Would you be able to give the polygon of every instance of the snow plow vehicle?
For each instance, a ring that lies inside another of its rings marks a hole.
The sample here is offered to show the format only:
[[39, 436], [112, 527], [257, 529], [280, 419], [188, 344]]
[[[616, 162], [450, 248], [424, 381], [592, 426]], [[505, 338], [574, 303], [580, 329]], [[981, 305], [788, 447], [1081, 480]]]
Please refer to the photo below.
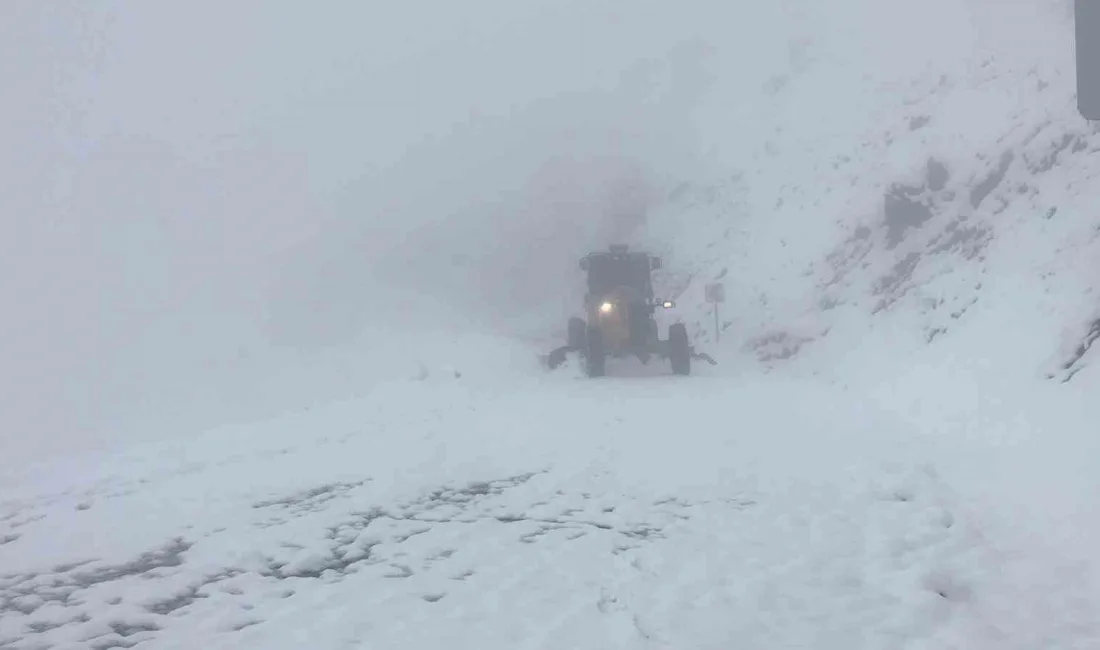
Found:
[[655, 300], [651, 272], [661, 267], [661, 258], [642, 252], [634, 252], [624, 245], [611, 245], [608, 251], [593, 252], [580, 259], [579, 267], [587, 273], [587, 292], [584, 299], [584, 318], [574, 317], [568, 320], [567, 344], [554, 350], [546, 360], [552, 370], [566, 361], [569, 352], [578, 352], [583, 359], [585, 372], [590, 378], [606, 375], [606, 358], [636, 357], [645, 365], [655, 356], [668, 360], [675, 375], [690, 375], [692, 359], [702, 359], [713, 365], [715, 361], [707, 355], [695, 353], [689, 341], [685, 324], [680, 321], [669, 326], [667, 339], [660, 339], [655, 314], [657, 308], [672, 309], [675, 305], [672, 300]]

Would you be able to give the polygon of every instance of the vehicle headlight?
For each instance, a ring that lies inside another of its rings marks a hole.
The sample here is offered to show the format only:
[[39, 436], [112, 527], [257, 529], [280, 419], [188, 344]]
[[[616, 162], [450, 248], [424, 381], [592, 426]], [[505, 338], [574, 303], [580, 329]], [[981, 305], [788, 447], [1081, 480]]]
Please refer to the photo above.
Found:
[[614, 307], [613, 303], [609, 302], [602, 302], [599, 308], [600, 312], [605, 314], [609, 313], [613, 311]]

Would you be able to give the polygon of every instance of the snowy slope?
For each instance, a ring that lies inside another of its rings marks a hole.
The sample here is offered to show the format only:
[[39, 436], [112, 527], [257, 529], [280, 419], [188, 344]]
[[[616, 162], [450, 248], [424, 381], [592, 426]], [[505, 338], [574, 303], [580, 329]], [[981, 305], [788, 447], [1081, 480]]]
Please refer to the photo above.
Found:
[[[1097, 133], [1076, 113], [1073, 83], [1071, 6], [1063, 2], [906, 4], [858, 3], [860, 11], [814, 14], [824, 28], [791, 42], [791, 65], [762, 89], [773, 93], [753, 107], [752, 122], [713, 133], [733, 145], [720, 151], [728, 164], [710, 181], [692, 181], [671, 189], [669, 204], [653, 217], [638, 242], [664, 251], [673, 264], [665, 284], [680, 297], [680, 316], [693, 325], [700, 345], [714, 347], [711, 313], [702, 300], [705, 283], [721, 279], [729, 289], [719, 355], [746, 368], [809, 374], [850, 388], [928, 429], [943, 431], [964, 422], [987, 437], [1011, 439], [1065, 435], [1089, 445], [1097, 409], [1087, 397], [1100, 379], [1091, 364], [1100, 306], [1096, 280], [1100, 264], [1100, 226], [1091, 207], [1097, 197]], [[867, 29], [886, 12], [907, 28], [898, 32]], [[1061, 409], [1069, 420], [1054, 426], [1044, 421]]]
[[[894, 332], [899, 340], [957, 346], [973, 310], [995, 310], [1021, 339], [1034, 339], [1035, 348], [1005, 354], [999, 339], [987, 349], [1021, 375], [1057, 374], [1058, 381], [1087, 365], [1087, 361], [1065, 369], [1095, 321], [1098, 223], [1089, 208], [1095, 196], [1097, 137], [1076, 111], [1073, 93], [1071, 16], [1065, 3], [866, 3], [861, 11], [820, 14], [824, 27], [814, 37], [791, 43], [791, 69], [772, 78], [749, 123], [724, 129], [726, 165], [713, 181], [683, 183], [670, 194], [670, 204], [651, 220], [641, 242], [667, 250], [679, 275], [668, 278], [686, 306], [700, 307], [683, 315], [713, 338], [702, 295], [704, 284], [722, 277], [730, 290], [726, 337], [764, 362], [829, 344], [810, 345], [811, 341], [842, 339], [820, 361], [831, 368], [870, 330]], [[908, 26], [904, 33], [861, 29], [885, 12]], [[904, 55], [886, 50], [892, 41]]]

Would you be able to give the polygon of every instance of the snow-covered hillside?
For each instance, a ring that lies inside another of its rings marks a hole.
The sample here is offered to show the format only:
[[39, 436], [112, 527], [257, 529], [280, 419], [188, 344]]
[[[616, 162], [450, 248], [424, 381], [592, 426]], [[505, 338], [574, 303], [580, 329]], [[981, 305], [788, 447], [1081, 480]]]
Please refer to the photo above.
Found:
[[[1060, 0], [813, 3], [791, 0], [703, 20], [685, 8], [623, 30], [661, 51], [626, 74], [628, 89], [567, 130], [546, 116], [583, 112], [593, 94], [533, 104], [489, 129], [462, 131], [451, 144], [487, 138], [494, 144], [471, 159], [470, 149], [409, 151], [372, 189], [403, 179], [411, 195], [385, 194], [399, 224], [350, 220], [285, 256], [268, 313], [275, 357], [257, 341], [253, 377], [280, 388], [230, 393], [280, 395], [304, 386], [283, 418], [233, 425], [73, 456], [36, 441], [40, 465], [0, 465], [0, 650], [140, 648], [645, 648], [1079, 650], [1100, 649], [1100, 452], [1096, 326], [1100, 313], [1100, 223], [1090, 210], [1100, 136], [1075, 113], [1069, 3]], [[663, 255], [660, 290], [678, 303], [663, 319], [684, 319], [718, 366], [696, 365], [694, 377], [670, 377], [662, 364], [612, 363], [612, 376], [591, 381], [572, 363], [551, 373], [538, 365], [577, 299], [579, 251], [621, 239]], [[602, 129], [618, 115], [638, 132], [668, 116], [692, 118], [633, 147]], [[691, 167], [646, 160], [677, 138], [708, 155]], [[703, 290], [713, 280], [726, 284], [721, 340], [716, 342]], [[494, 176], [508, 187], [498, 195], [416, 220], [415, 213], [478, 194]], [[646, 220], [614, 212], [616, 183], [635, 206], [651, 206]], [[419, 168], [441, 183], [428, 189], [400, 175]], [[650, 97], [661, 80], [684, 104]], [[479, 50], [465, 60], [496, 66], [497, 53]], [[217, 394], [234, 382], [222, 382], [180, 388]], [[536, 24], [576, 23], [561, 9]], [[534, 94], [538, 76], [508, 77]], [[293, 103], [287, 115], [317, 109]]]
[[[772, 78], [748, 125], [727, 131], [729, 165], [710, 182], [690, 181], [673, 188], [668, 203], [651, 220], [638, 242], [663, 251], [672, 262], [665, 280], [702, 345], [714, 346], [714, 325], [703, 295], [706, 283], [724, 281], [730, 296], [723, 312], [721, 354], [743, 368], [806, 372], [847, 386], [862, 380], [862, 395], [887, 394], [894, 405], [925, 402], [942, 417], [944, 408], [982, 418], [985, 408], [1027, 409], [1031, 396], [1084, 396], [1100, 382], [1090, 364], [1100, 310], [1100, 225], [1091, 206], [1098, 197], [1100, 135], [1076, 113], [1072, 55], [1072, 16], [1066, 2], [997, 4], [977, 3], [867, 3], [867, 12], [821, 12], [817, 35], [791, 43], [791, 69]], [[905, 34], [861, 29], [862, 21], [893, 11]], [[1073, 402], [1082, 435], [1092, 430], [1090, 400]]]
[[[729, 338], [764, 360], [785, 356], [824, 338], [864, 337], [866, 330], [912, 330], [912, 339], [949, 346], [968, 326], [967, 314], [993, 309], [1024, 338], [1035, 338], [1048, 354], [1070, 363], [1063, 346], [1080, 344], [1100, 305], [1091, 294], [1098, 267], [1097, 240], [1100, 226], [1090, 211], [1099, 139], [1076, 111], [1073, 92], [1072, 19], [1063, 3], [887, 3], [866, 3], [866, 11], [822, 12], [816, 36], [791, 43], [791, 69], [768, 80], [748, 122], [715, 132], [727, 163], [711, 182], [683, 182], [645, 232], [643, 242], [669, 251], [677, 275], [668, 279], [687, 304], [700, 304], [705, 283], [723, 278], [731, 294], [728, 317]], [[1048, 369], [1033, 350], [998, 353], [1019, 375], [1038, 376]], [[904, 32], [865, 29], [885, 13], [907, 26]], [[689, 316], [699, 329], [712, 329], [704, 313]], [[851, 338], [835, 346], [847, 353]]]

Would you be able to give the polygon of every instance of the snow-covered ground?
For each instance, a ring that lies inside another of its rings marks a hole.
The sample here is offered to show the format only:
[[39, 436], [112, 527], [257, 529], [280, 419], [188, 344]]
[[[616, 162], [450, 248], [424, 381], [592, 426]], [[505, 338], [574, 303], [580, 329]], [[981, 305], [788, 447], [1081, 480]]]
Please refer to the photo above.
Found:
[[[705, 176], [674, 180], [642, 229], [588, 222], [600, 192], [561, 189], [569, 174], [611, 182], [581, 160], [534, 182], [546, 209], [525, 221], [470, 216], [483, 229], [440, 216], [431, 238], [391, 232], [388, 259], [414, 288], [440, 270], [420, 260], [454, 248], [473, 251], [435, 285], [450, 309], [373, 283], [354, 305], [340, 301], [359, 290], [359, 241], [319, 252], [327, 272], [290, 290], [284, 305], [331, 312], [323, 322], [358, 331], [349, 343], [260, 370], [285, 386], [315, 382], [314, 395], [343, 395], [281, 417], [66, 456], [50, 440], [23, 440], [0, 468], [0, 650], [113, 648], [813, 648], [842, 650], [1094, 650], [1100, 648], [1099, 222], [1090, 208], [1097, 197], [1099, 136], [1074, 113], [1068, 3], [850, 0], [843, 11], [794, 0], [761, 7], [729, 47], [670, 49], [677, 66], [710, 81], [691, 110], [693, 132], [710, 155]], [[609, 378], [585, 379], [573, 364], [549, 374], [537, 356], [556, 344], [565, 319], [544, 295], [562, 284], [576, 289], [575, 259], [557, 259], [586, 235], [626, 237], [663, 255], [660, 291], [679, 306], [661, 317], [686, 320], [699, 347], [719, 358], [688, 378], [617, 362]], [[715, 279], [728, 288], [720, 342], [702, 292]], [[507, 222], [516, 233], [513, 248], [494, 246], [483, 234]], [[635, 71], [639, 90], [665, 72], [657, 59]], [[479, 312], [499, 295], [524, 308]], [[531, 269], [552, 267], [529, 295]], [[405, 321], [370, 318], [399, 306]], [[589, 202], [552, 203], [556, 190]], [[714, 38], [721, 20], [698, 29]]]
[[365, 400], [322, 408], [295, 418], [140, 448], [92, 462], [50, 467], [4, 488], [0, 644], [10, 649], [130, 646], [165, 648], [429, 648], [443, 646], [496, 648], [1094, 648], [1100, 639], [1095, 593], [1077, 558], [1057, 555], [1026, 520], [1004, 519], [1008, 510], [961, 492], [946, 477], [955, 467], [905, 422], [847, 392], [814, 382], [762, 377], [752, 373], [675, 378], [631, 371], [621, 378], [592, 382], [570, 367], [555, 376], [529, 376], [506, 387], [479, 376], [440, 376], [389, 385]]

